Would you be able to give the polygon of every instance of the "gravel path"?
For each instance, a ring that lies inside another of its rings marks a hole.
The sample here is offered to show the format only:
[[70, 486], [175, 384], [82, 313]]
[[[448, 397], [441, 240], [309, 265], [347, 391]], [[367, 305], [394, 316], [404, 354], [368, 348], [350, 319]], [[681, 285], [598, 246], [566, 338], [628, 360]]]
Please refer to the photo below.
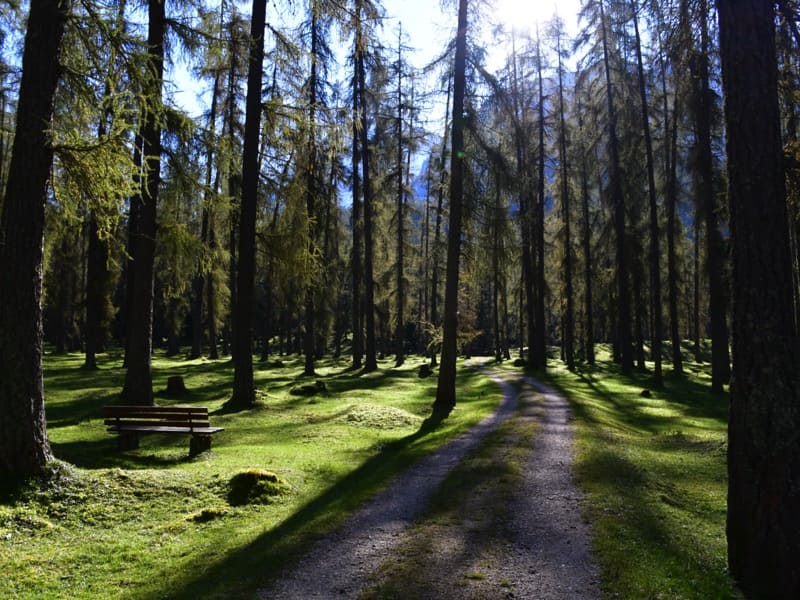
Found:
[[[515, 597], [545, 599], [588, 599], [600, 597], [598, 570], [590, 555], [590, 528], [581, 518], [579, 504], [582, 497], [573, 480], [571, 470], [573, 459], [571, 416], [568, 401], [554, 390], [526, 377], [525, 382], [540, 394], [541, 404], [532, 406], [525, 402], [522, 411], [523, 416], [532, 412], [539, 425], [521, 489], [515, 496], [514, 519], [503, 568], [507, 573], [507, 580], [512, 581]], [[523, 400], [529, 397], [530, 392], [523, 392]]]
[[[481, 579], [477, 597], [485, 597], [487, 584], [501, 585], [505, 597], [550, 599], [563, 598], [594, 598], [599, 596], [596, 571], [589, 557], [589, 533], [578, 512], [579, 494], [571, 479], [572, 443], [568, 403], [552, 390], [531, 381], [526, 382], [542, 390], [543, 404], [534, 405], [532, 391], [523, 393], [522, 409], [517, 412], [520, 396], [508, 380], [509, 374], [501, 375], [485, 370], [502, 387], [503, 399], [497, 410], [475, 427], [414, 466], [350, 518], [341, 528], [317, 543], [297, 567], [283, 575], [272, 587], [259, 591], [258, 597], [269, 599], [357, 598], [375, 584], [377, 575], [410, 540], [412, 526], [444, 479], [492, 430], [509, 418], [536, 418], [541, 423], [525, 474], [524, 483], [513, 497], [515, 522], [501, 528], [509, 533], [499, 557], [495, 551], [497, 569]], [[453, 587], [451, 566], [444, 560], [431, 565], [437, 571], [426, 590], [413, 592], [413, 597], [440, 598], [463, 598], [472, 595]], [[452, 542], [452, 530], [440, 540], [429, 540], [433, 545]], [[481, 548], [473, 548], [474, 559], [481, 555]]]

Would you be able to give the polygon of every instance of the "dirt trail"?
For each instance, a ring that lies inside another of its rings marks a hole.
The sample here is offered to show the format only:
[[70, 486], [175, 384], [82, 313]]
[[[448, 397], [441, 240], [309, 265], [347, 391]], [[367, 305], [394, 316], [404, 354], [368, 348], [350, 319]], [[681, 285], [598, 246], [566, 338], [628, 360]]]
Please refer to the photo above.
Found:
[[[493, 597], [550, 599], [599, 597], [598, 578], [589, 554], [589, 530], [580, 517], [578, 506], [580, 496], [571, 478], [572, 442], [568, 403], [554, 391], [530, 380], [520, 395], [509, 380], [514, 375], [486, 371], [502, 387], [503, 399], [498, 409], [470, 431], [457, 438], [401, 475], [395, 482], [356, 513], [341, 528], [320, 541], [300, 563], [269, 588], [259, 591], [258, 597], [272, 599], [343, 598], [369, 597], [390, 571], [397, 557], [426, 548], [425, 568], [416, 572], [416, 583], [394, 583], [392, 598], [446, 598]], [[514, 517], [494, 523], [492, 489], [476, 490], [463, 507], [463, 519], [451, 527], [425, 527], [425, 521], [414, 523], [427, 507], [430, 498], [450, 472], [498, 426], [508, 419], [535, 419], [539, 425], [521, 483], [509, 499], [513, 508], [502, 513]], [[489, 535], [474, 540], [475, 521], [488, 516]], [[540, 402], [531, 386], [541, 389]]]

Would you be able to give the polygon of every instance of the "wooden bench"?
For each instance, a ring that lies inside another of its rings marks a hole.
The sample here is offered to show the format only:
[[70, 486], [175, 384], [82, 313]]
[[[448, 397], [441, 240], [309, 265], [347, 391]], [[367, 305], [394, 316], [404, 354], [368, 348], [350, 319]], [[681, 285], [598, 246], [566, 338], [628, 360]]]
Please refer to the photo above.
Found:
[[104, 422], [108, 432], [118, 434], [119, 450], [126, 450], [139, 448], [139, 435], [153, 433], [164, 434], [191, 434], [190, 455], [194, 456], [211, 448], [211, 435], [225, 429], [210, 426], [208, 409], [204, 407], [154, 406], [105, 406], [103, 410]]

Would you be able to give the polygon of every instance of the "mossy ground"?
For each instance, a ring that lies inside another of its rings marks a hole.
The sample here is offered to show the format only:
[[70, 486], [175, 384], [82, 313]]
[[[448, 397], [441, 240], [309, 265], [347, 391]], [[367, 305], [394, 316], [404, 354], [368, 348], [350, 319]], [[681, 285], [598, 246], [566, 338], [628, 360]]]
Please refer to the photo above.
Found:
[[[397, 472], [480, 420], [500, 401], [496, 386], [471, 370], [459, 369], [459, 404], [449, 419], [433, 431], [419, 428], [431, 409], [437, 379], [418, 379], [419, 360], [411, 359], [399, 370], [382, 361], [378, 371], [368, 374], [349, 371], [347, 361], [321, 361], [316, 378], [302, 378], [302, 360], [284, 357], [281, 362], [255, 364], [259, 403], [250, 410], [231, 412], [223, 407], [230, 394], [232, 370], [231, 362], [158, 357], [154, 361], [154, 386], [159, 404], [209, 406], [212, 423], [226, 429], [214, 436], [212, 450], [190, 459], [188, 436], [143, 436], [139, 450], [118, 452], [115, 437], [105, 431], [100, 413], [102, 405], [117, 402], [124, 374], [119, 356], [103, 356], [100, 371], [81, 370], [82, 356], [76, 354], [45, 357], [48, 433], [55, 456], [62, 461], [46, 483], [7, 487], [0, 494], [0, 598], [77, 598], [250, 597], [263, 580], [303, 553], [309, 543], [334, 526]], [[276, 478], [262, 477], [245, 503], [231, 502], [232, 478], [244, 472], [273, 473]], [[163, 392], [169, 375], [183, 375], [189, 392], [183, 399], [168, 399]], [[297, 397], [288, 393], [294, 386], [319, 379], [325, 382], [325, 392]]]

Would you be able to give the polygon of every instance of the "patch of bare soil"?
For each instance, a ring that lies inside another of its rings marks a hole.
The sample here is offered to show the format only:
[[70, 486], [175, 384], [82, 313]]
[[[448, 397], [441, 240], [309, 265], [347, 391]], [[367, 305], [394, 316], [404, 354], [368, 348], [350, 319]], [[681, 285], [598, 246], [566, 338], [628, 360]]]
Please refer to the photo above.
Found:
[[[321, 541], [294, 569], [258, 595], [262, 598], [479, 598], [592, 599], [600, 596], [598, 574], [589, 554], [589, 528], [581, 519], [579, 508], [581, 498], [570, 475], [573, 454], [568, 402], [553, 391], [529, 380], [520, 395], [508, 380], [508, 376], [486, 372], [501, 384], [504, 398], [498, 410], [475, 428], [415, 466], [349, 520], [341, 529]], [[466, 472], [470, 486], [460, 486], [451, 506], [439, 499], [440, 506], [428, 511], [429, 501], [446, 477], [503, 422], [476, 459], [470, 461], [478, 486], [471, 487], [472, 477]]]

